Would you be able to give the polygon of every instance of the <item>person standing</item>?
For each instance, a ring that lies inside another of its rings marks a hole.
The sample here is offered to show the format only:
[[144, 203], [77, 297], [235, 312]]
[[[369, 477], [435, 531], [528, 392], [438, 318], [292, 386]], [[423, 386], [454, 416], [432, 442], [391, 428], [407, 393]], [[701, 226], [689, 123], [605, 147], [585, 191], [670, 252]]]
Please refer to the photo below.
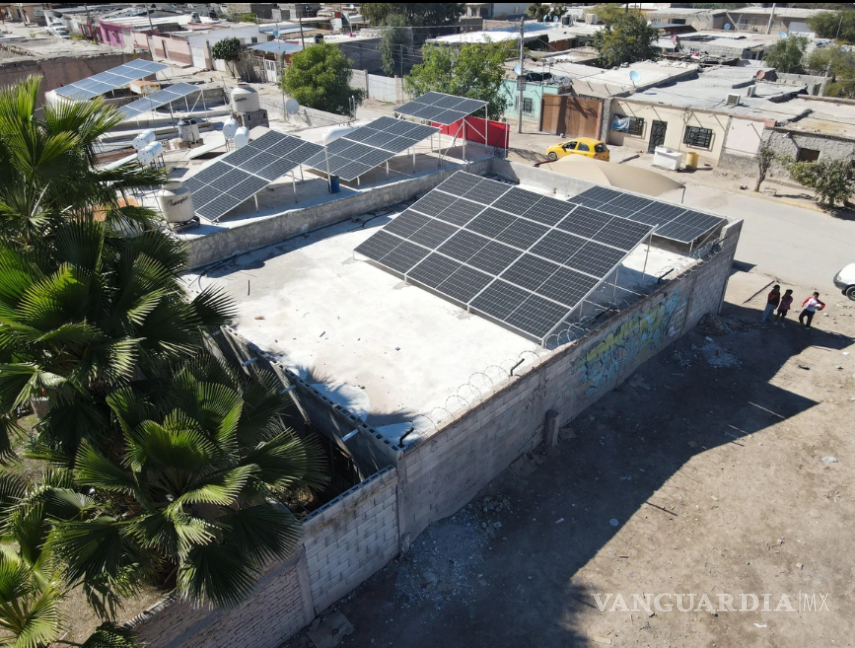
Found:
[[[825, 304], [819, 299], [820, 293], [815, 291], [812, 295], [803, 302], [804, 309], [799, 316], [799, 322], [804, 325], [806, 330], [810, 330], [813, 319], [817, 310], [822, 310], [825, 308]], [[804, 323], [806, 319], [807, 324]]]
[[780, 285], [775, 285], [767, 297], [767, 302], [761, 320], [761, 325], [765, 323], [769, 316], [775, 314], [775, 309], [779, 306], [781, 298], [781, 290]]
[[775, 319], [774, 318], [773, 323], [776, 327], [779, 320], [782, 327], [783, 325], [788, 313], [792, 306], [793, 300], [793, 290], [788, 289], [781, 299]]

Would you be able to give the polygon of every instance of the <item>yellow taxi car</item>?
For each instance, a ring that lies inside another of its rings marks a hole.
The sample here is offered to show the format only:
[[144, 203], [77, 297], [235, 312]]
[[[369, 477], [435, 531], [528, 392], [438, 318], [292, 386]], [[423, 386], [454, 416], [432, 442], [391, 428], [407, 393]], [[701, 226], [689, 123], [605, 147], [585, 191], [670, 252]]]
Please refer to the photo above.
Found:
[[550, 161], [554, 161], [571, 154], [583, 155], [587, 157], [603, 161], [610, 161], [610, 153], [604, 142], [592, 138], [580, 137], [572, 140], [554, 145], [547, 149], [546, 154]]

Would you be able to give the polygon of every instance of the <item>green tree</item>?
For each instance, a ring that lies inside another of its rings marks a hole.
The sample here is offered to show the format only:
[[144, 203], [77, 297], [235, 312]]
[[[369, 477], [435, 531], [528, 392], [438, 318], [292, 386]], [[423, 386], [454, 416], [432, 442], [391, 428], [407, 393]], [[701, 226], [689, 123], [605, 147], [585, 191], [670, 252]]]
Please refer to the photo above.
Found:
[[371, 26], [397, 25], [389, 20], [396, 15], [403, 19], [403, 23], [416, 29], [418, 45], [422, 43], [425, 39], [438, 33], [438, 27], [455, 25], [465, 10], [465, 3], [363, 3], [361, 7], [362, 15], [369, 19]]
[[815, 191], [817, 200], [820, 203], [835, 207], [838, 202], [847, 205], [855, 189], [855, 175], [848, 160], [830, 160], [832, 161], [804, 162], [789, 162], [788, 170], [792, 178], [798, 183]]
[[834, 45], [816, 49], [809, 55], [807, 66], [809, 72], [818, 75], [828, 75], [832, 77], [832, 81], [826, 85], [824, 94], [831, 97], [855, 98], [855, 52], [838, 45]]
[[691, 3], [692, 8], [716, 10], [724, 9], [727, 10], [733, 10], [743, 8], [747, 6], [747, 3]]
[[336, 45], [324, 43], [311, 46], [292, 56], [290, 66], [283, 72], [282, 85], [284, 91], [303, 105], [320, 110], [346, 115], [352, 115], [356, 105], [362, 101], [364, 93], [349, 86], [352, 75], [352, 61], [348, 60]]
[[212, 57], [217, 60], [225, 60], [233, 76], [235, 72], [235, 63], [240, 60], [242, 53], [242, 44], [239, 38], [234, 37], [221, 40], [215, 43], [212, 49]]
[[808, 18], [808, 25], [816, 34], [819, 38], [834, 39], [844, 43], [855, 43], [855, 10], [850, 6], [838, 11], [830, 12], [824, 12]]
[[597, 14], [604, 27], [595, 36], [592, 44], [599, 51], [601, 63], [607, 68], [640, 61], [657, 59], [660, 51], [656, 45], [658, 30], [649, 24], [639, 10], [623, 11], [611, 5], [594, 7], [591, 11]]
[[412, 29], [406, 26], [406, 20], [401, 14], [393, 14], [388, 17], [386, 22], [387, 26], [382, 33], [382, 38], [380, 46], [383, 71], [389, 76], [402, 76], [405, 68], [405, 58], [413, 47], [413, 38]]
[[508, 95], [502, 90], [505, 74], [503, 64], [513, 52], [505, 42], [492, 44], [471, 44], [458, 48], [428, 45], [423, 49], [424, 63], [414, 66], [411, 74], [405, 80], [405, 86], [410, 96], [418, 96], [433, 91], [477, 99], [488, 102], [488, 114], [491, 119], [499, 119], [505, 112], [508, 102]]
[[772, 164], [776, 159], [776, 155], [772, 149], [765, 144], [763, 144], [760, 148], [757, 155], [758, 171], [758, 178], [754, 190], [755, 192], [759, 192], [762, 184], [765, 180], [768, 172]]
[[531, 18], [538, 21], [542, 21], [544, 17], [549, 16], [552, 7], [546, 3], [532, 3], [526, 10], [526, 15]]
[[807, 37], [797, 36], [790, 36], [779, 40], [765, 53], [764, 62], [767, 66], [775, 68], [778, 72], [785, 73], [804, 73], [804, 59], [808, 41]]
[[153, 211], [127, 205], [119, 199], [128, 192], [162, 183], [163, 171], [130, 163], [109, 171], [95, 169], [96, 155], [95, 148], [101, 138], [121, 122], [123, 116], [99, 100], [83, 102], [60, 102], [37, 109], [41, 78], [31, 76], [23, 82], [0, 89], [0, 167], [3, 173], [0, 185], [0, 238], [11, 239], [25, 245], [50, 233], [51, 227], [71, 217], [97, 210], [103, 212], [107, 223], [115, 228], [132, 226], [152, 229], [157, 222]]

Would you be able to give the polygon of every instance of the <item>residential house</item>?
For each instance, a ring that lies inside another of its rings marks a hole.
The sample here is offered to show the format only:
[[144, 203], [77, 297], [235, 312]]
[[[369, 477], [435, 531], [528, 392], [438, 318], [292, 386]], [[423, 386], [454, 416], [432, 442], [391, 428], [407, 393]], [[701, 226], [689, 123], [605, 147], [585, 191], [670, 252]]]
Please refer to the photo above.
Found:
[[272, 9], [272, 18], [277, 21], [294, 20], [300, 18], [313, 17], [317, 17], [322, 7], [320, 3], [280, 3], [277, 8]]
[[525, 14], [527, 10], [533, 3], [465, 3], [466, 6], [464, 16], [470, 18], [497, 19], [508, 19], [517, 18]]
[[781, 33], [808, 33], [812, 31], [808, 24], [809, 18], [828, 11], [827, 9], [807, 9], [801, 8], [748, 6], [741, 9], [735, 9], [728, 12], [735, 30], [774, 34]]
[[224, 61], [218, 61], [212, 58], [211, 49], [215, 43], [230, 38], [237, 38], [247, 47], [267, 40], [267, 35], [262, 33], [256, 23], [235, 23], [223, 22], [214, 24], [206, 23], [187, 24], [188, 30], [154, 35], [139, 31], [135, 36], [135, 46], [150, 49], [154, 58], [169, 60], [203, 69], [228, 71]]
[[115, 13], [104, 15], [97, 19], [97, 36], [103, 43], [117, 47], [131, 46], [134, 42], [133, 34], [137, 32], [162, 34], [182, 30], [193, 20], [189, 14], [163, 11], [154, 11], [148, 16], [145, 10], [131, 9]]
[[645, 16], [649, 23], [656, 25], [662, 25], [687, 26], [697, 31], [708, 30], [723, 30], [728, 22], [726, 10], [714, 10], [694, 8], [668, 8], [666, 9], [658, 9], [646, 12]]
[[661, 87], [650, 88], [632, 95], [612, 99], [602, 137], [612, 144], [626, 146], [642, 152], [652, 152], [656, 147], [663, 146], [679, 152], [696, 152], [704, 163], [739, 169], [747, 166], [752, 167], [766, 126], [802, 117], [806, 109], [800, 103], [788, 101], [804, 91], [804, 87], [776, 83], [770, 80], [759, 80], [760, 72], [765, 79], [775, 79], [769, 68], [722, 66], [701, 71], [691, 78]]
[[[541, 49], [555, 52], [583, 46], [591, 42], [596, 34], [603, 27], [581, 23], [573, 25], [566, 25], [559, 23], [539, 23], [531, 22], [524, 25], [524, 40], [528, 48]], [[441, 36], [426, 40], [430, 43], [452, 45], [457, 46], [467, 44], [506, 42], [515, 45], [519, 43], [520, 35], [520, 27], [518, 23], [510, 26]]]

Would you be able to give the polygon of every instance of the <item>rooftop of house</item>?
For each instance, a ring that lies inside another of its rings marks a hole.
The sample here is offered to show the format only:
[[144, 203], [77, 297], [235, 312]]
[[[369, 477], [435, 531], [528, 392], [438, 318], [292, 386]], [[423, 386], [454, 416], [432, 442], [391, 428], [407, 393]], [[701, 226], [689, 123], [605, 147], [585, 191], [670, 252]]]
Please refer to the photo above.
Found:
[[[650, 88], [632, 95], [631, 100], [635, 101], [726, 112], [764, 119], [775, 119], [780, 122], [803, 116], [805, 109], [799, 102], [787, 101], [805, 90], [803, 86], [788, 85], [755, 80], [756, 72], [770, 68], [757, 67], [721, 66], [700, 71], [696, 77], [679, 81], [675, 84], [662, 87]], [[739, 104], [728, 103], [728, 95], [739, 95]]]
[[[603, 28], [599, 25], [590, 25], [583, 23], [578, 23], [574, 25], [563, 25], [559, 23], [525, 23], [525, 41], [534, 40], [545, 37], [551, 42], [561, 41], [576, 37], [591, 37]], [[442, 36], [436, 38], [428, 39], [428, 42], [451, 44], [463, 44], [495, 42], [515, 42], [519, 40], [519, 26], [514, 26]]]
[[[327, 394], [329, 398], [361, 415], [368, 423], [391, 435], [403, 424], [414, 423], [418, 434], [426, 435], [456, 412], [470, 408], [470, 403], [510, 380], [510, 370], [518, 364], [532, 363], [551, 352], [528, 339], [470, 313], [375, 266], [355, 258], [354, 249], [403, 210], [405, 205], [396, 205], [390, 214], [378, 216], [373, 213], [294, 239], [234, 258], [203, 273], [187, 275], [188, 285], [197, 290], [214, 284], [224, 289], [237, 303], [236, 329], [240, 333]], [[649, 288], [664, 273], [673, 278], [698, 261], [690, 257], [652, 246], [645, 270]], [[619, 282], [622, 291], [637, 291], [645, 264], [646, 248], [641, 245], [622, 265]], [[614, 288], [604, 287], [592, 299], [601, 303], [612, 301]]]
[[[550, 73], [555, 76], [571, 79], [574, 90], [581, 95], [604, 97], [616, 96], [632, 92], [639, 88], [648, 88], [695, 74], [699, 66], [691, 63], [662, 61], [658, 62], [645, 61], [614, 69], [604, 69], [575, 63], [571, 60], [564, 60], [561, 54], [535, 63], [527, 63], [525, 67], [526, 72]], [[509, 61], [506, 65], [509, 78], [516, 78], [513, 68], [516, 63]], [[638, 73], [639, 79], [634, 82], [630, 76], [632, 72]]]
[[776, 18], [806, 19], [832, 10], [829, 9], [814, 9], [802, 8], [776, 7], [774, 9], [770, 7], [749, 6], [738, 9], [733, 9], [729, 10], [731, 14], [769, 16], [773, 11]]
[[814, 133], [849, 139], [855, 139], [855, 102], [850, 102], [824, 98], [802, 96], [793, 99], [791, 103], [797, 108], [807, 113], [805, 117], [789, 122], [783, 126], [789, 130], [810, 133]]
[[[726, 11], [721, 9], [717, 10], [701, 8], [663, 8], [650, 11], [644, 15], [650, 21], [667, 16], [683, 16], [690, 17], [704, 14], [717, 15], [726, 13]], [[660, 20], [655, 21], [660, 23]]]

